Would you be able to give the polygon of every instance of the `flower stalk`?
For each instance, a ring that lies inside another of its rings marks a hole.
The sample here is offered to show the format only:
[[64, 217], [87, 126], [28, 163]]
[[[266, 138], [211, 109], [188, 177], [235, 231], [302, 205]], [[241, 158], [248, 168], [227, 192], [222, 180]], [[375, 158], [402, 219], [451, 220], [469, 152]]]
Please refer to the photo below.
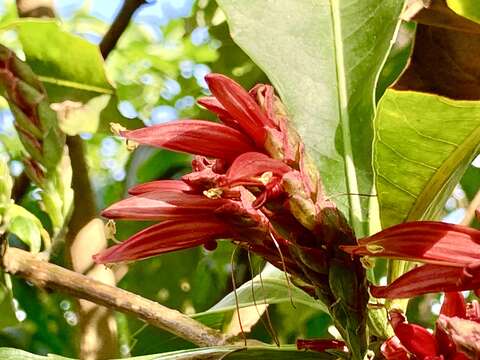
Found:
[[59, 234], [69, 216], [73, 199], [73, 192], [71, 188], [71, 182], [72, 174], [69, 155], [65, 145], [65, 136], [59, 128], [55, 111], [50, 108], [46, 91], [30, 67], [19, 59], [10, 49], [0, 45], [0, 86], [14, 116], [16, 130], [25, 149], [25, 156], [23, 160], [25, 171], [31, 180], [41, 189], [42, 207], [50, 216], [54, 230], [54, 236]]

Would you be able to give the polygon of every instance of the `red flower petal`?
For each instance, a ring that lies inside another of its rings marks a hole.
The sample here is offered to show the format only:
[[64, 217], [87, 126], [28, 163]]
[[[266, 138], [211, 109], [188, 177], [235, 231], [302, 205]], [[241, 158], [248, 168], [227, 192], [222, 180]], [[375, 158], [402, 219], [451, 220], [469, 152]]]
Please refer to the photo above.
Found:
[[207, 96], [209, 97], [204, 97], [197, 99], [197, 103], [204, 107], [210, 111], [222, 117], [232, 118], [230, 114], [224, 107], [216, 98], [212, 96]]
[[460, 292], [445, 292], [445, 298], [441, 307], [440, 314], [450, 317], [455, 317], [466, 318], [466, 305], [465, 300], [463, 296]]
[[397, 225], [380, 232], [372, 236], [359, 240], [359, 246], [346, 246], [341, 248], [346, 252], [357, 255], [366, 255], [379, 257], [396, 258], [450, 266], [457, 266], [462, 267], [480, 260], [480, 231], [475, 229], [464, 226], [431, 221], [419, 221]]
[[[274, 89], [271, 85], [263, 84], [256, 84], [253, 88], [249, 90], [249, 94], [255, 99], [257, 99], [257, 103], [259, 103], [264, 110], [268, 118], [273, 119], [275, 115], [274, 104]], [[272, 124], [274, 121], [272, 119]]]
[[254, 147], [250, 140], [243, 134], [239, 131], [224, 125], [207, 121], [197, 120], [181, 120], [143, 128], [131, 131], [121, 131], [120, 134], [126, 138], [142, 144], [154, 146], [176, 151], [213, 157], [231, 161], [239, 155], [245, 152], [254, 151]]
[[156, 180], [158, 181], [153, 181], [141, 184], [136, 185], [132, 187], [127, 192], [132, 195], [137, 195], [149, 192], [156, 191], [175, 191], [184, 192], [193, 191], [193, 188], [184, 182], [179, 180]]
[[212, 214], [215, 210], [228, 202], [228, 200], [222, 199], [211, 199], [202, 195], [182, 193], [182, 192], [153, 191], [153, 192], [144, 193], [124, 199], [114, 204], [102, 212], [102, 216], [109, 218], [116, 219], [151, 220], [163, 220], [181, 218], [196, 218], [207, 215]]
[[380, 349], [385, 359], [390, 360], [408, 360], [409, 358], [408, 353], [401, 343], [397, 336], [393, 336], [388, 339], [382, 344]]
[[264, 185], [257, 177], [267, 172], [271, 172], [273, 176], [281, 177], [284, 174], [292, 170], [290, 167], [279, 160], [273, 159], [264, 154], [256, 152], [248, 152], [237, 157], [228, 170], [226, 175], [228, 184], [231, 186], [240, 184], [247, 185]]
[[406, 323], [404, 317], [397, 311], [390, 311], [391, 320], [391, 324], [394, 330], [395, 334], [398, 338], [403, 346], [410, 352], [422, 359], [429, 357], [433, 357], [437, 356], [437, 344], [434, 336], [424, 328], [418, 325]]
[[479, 322], [480, 324], [480, 305], [478, 301], [479, 300], [473, 300], [472, 302], [467, 304], [466, 314], [466, 318], [469, 320]]
[[474, 277], [468, 282], [462, 284], [460, 281], [464, 275], [464, 269], [461, 268], [427, 264], [416, 268], [403, 275], [387, 286], [372, 286], [370, 289], [372, 296], [380, 298], [408, 298], [428, 293], [460, 291], [475, 289], [480, 287], [480, 277]]
[[111, 247], [93, 256], [95, 263], [110, 263], [142, 259], [169, 252], [194, 247], [206, 243], [213, 239], [228, 236], [229, 232], [228, 227], [222, 222], [218, 220], [205, 218], [200, 221], [189, 221], [185, 222], [171, 221], [163, 222], [149, 227], [134, 235], [122, 243]]
[[233, 128], [240, 130], [242, 128], [237, 121], [233, 119], [231, 115], [215, 97], [204, 97], [197, 100], [198, 103], [203, 106], [210, 111], [216, 114], [221, 121], [226, 125]]
[[232, 117], [239, 123], [242, 128], [254, 141], [259, 147], [263, 147], [265, 142], [266, 136], [265, 126], [271, 127], [275, 126], [270, 119], [266, 116], [261, 108], [247, 92], [247, 91], [234, 81], [225, 76], [218, 74], [208, 74], [205, 79], [208, 84], [211, 91]]

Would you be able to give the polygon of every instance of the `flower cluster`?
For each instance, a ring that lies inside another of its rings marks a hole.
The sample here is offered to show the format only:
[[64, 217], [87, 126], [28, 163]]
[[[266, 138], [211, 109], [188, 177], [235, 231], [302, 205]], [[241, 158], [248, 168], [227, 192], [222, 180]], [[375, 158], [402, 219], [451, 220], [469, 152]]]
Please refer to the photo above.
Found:
[[425, 263], [425, 265], [417, 267], [403, 275], [387, 286], [371, 286], [371, 292], [373, 296], [381, 298], [407, 298], [431, 292], [447, 292], [480, 289], [480, 231], [476, 229], [458, 225], [432, 221], [420, 221], [401, 224], [384, 230], [372, 236], [358, 240], [358, 246], [341, 246], [345, 251], [355, 255], [377, 257], [393, 258]]
[[26, 173], [37, 184], [43, 186], [47, 170], [55, 169], [62, 157], [65, 140], [65, 135], [60, 131], [56, 114], [50, 107], [45, 89], [30, 67], [23, 62], [8, 48], [0, 45], [0, 84], [2, 88], [2, 94], [6, 99], [15, 118], [15, 127], [22, 143], [30, 157], [25, 156], [23, 160]]
[[462, 294], [457, 292], [450, 292], [445, 294], [445, 298], [440, 311], [440, 316], [437, 321], [436, 328], [433, 334], [421, 326], [414, 324], [407, 323], [403, 315], [398, 311], [394, 310], [390, 311], [390, 322], [396, 335], [384, 342], [381, 348], [382, 353], [387, 360], [400, 360], [412, 358], [421, 360], [425, 359], [466, 360], [470, 358], [478, 358], [480, 351], [479, 338], [472, 338], [472, 330], [467, 335], [461, 331], [451, 331], [456, 327], [451, 325], [460, 323], [460, 327], [476, 328], [477, 334], [480, 328], [480, 307], [478, 302], [474, 301], [470, 304], [466, 304]]
[[318, 173], [309, 163], [298, 135], [290, 128], [287, 116], [282, 104], [271, 86], [259, 84], [248, 92], [232, 80], [222, 75], [210, 74], [205, 77], [213, 96], [198, 100], [200, 104], [217, 115], [221, 123], [198, 120], [181, 120], [131, 131], [120, 131], [120, 135], [129, 141], [194, 154], [191, 173], [185, 175], [179, 180], [160, 180], [136, 186], [129, 190], [131, 196], [111, 206], [103, 212], [103, 216], [113, 219], [147, 220], [160, 222], [141, 231], [127, 240], [96, 255], [94, 259], [98, 264], [141, 259], [167, 252], [202, 245], [209, 249], [215, 249], [216, 240], [228, 238], [240, 246], [261, 256], [271, 263], [295, 277], [304, 289], [314, 294], [330, 307], [332, 316], [352, 352], [360, 354], [366, 350], [366, 305], [368, 297], [364, 270], [360, 262], [339, 249], [339, 245], [355, 245], [355, 238], [345, 218], [332, 202], [324, 196]]

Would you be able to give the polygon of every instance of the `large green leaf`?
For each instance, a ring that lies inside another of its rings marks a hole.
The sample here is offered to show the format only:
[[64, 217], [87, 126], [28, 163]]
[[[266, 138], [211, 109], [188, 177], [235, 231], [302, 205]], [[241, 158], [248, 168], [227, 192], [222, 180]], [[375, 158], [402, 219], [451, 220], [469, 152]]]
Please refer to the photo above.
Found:
[[402, 222], [423, 219], [433, 219], [437, 217], [446, 200], [474, 157], [480, 149], [480, 101], [457, 101], [435, 95], [408, 91], [388, 90], [380, 102], [374, 125], [375, 129], [374, 150], [374, 165], [382, 225], [386, 227]]
[[303, 304], [318, 309], [319, 311], [328, 312], [328, 310], [323, 303], [317, 301], [302, 290], [292, 284], [288, 284], [284, 273], [270, 265], [260, 274], [256, 276], [236, 289], [236, 297], [234, 292], [230, 293], [206, 312], [194, 315], [197, 317], [203, 314], [228, 311], [236, 309], [237, 305], [237, 298], [239, 307], [245, 307], [263, 304], [275, 304], [289, 302]]
[[[63, 121], [68, 123], [67, 132], [71, 134], [95, 130], [108, 131], [110, 122], [117, 122], [129, 127], [136, 127], [141, 126], [141, 122], [127, 119], [120, 114], [117, 108], [117, 100], [115, 89], [106, 77], [103, 59], [97, 46], [82, 38], [64, 31], [58, 22], [54, 20], [28, 19], [20, 19], [1, 25], [0, 30], [13, 30], [17, 32], [27, 62], [46, 87], [50, 102], [55, 103], [62, 103], [67, 100], [75, 102], [76, 118], [80, 115], [81, 108], [77, 108], [83, 104], [89, 104], [84, 111], [88, 112], [90, 123], [66, 119]], [[89, 101], [94, 98], [98, 98], [102, 101], [96, 101], [95, 106]], [[96, 112], [93, 117], [91, 112]], [[107, 97], [108, 103], [104, 102]]]
[[[217, 0], [227, 16], [233, 38], [265, 72], [279, 93], [305, 142], [308, 150], [319, 168], [328, 194], [349, 194], [351, 216], [357, 231], [364, 232], [360, 225], [363, 218], [359, 193], [370, 193], [372, 185], [371, 152], [372, 129], [371, 124], [374, 111], [374, 93], [378, 75], [389, 49], [399, 23], [398, 19], [403, 6], [403, 1], [395, 0], [272, 0], [267, 3], [261, 0]], [[348, 197], [335, 197], [339, 201]], [[345, 210], [347, 206], [344, 202], [341, 207]]]
[[[276, 360], [287, 360], [295, 358], [307, 360], [316, 359], [334, 359], [335, 357], [327, 353], [322, 354], [313, 352], [297, 351], [294, 346], [290, 345], [279, 347], [264, 345], [266, 346], [249, 346], [248, 349], [240, 346], [231, 346], [203, 348], [150, 355], [128, 358], [130, 360], [181, 360], [206, 359], [204, 360], [224, 359], [237, 360], [262, 358]], [[44, 356], [35, 355], [21, 350], [10, 348], [0, 348], [0, 359], [5, 360], [73, 360], [73, 359], [51, 354]]]
[[242, 285], [233, 292], [229, 293], [225, 297], [212, 307], [206, 311], [195, 314], [192, 317], [202, 322], [211, 327], [220, 328], [230, 319], [232, 314], [237, 308], [256, 307], [260, 307], [266, 304], [293, 304], [291, 310], [294, 311], [293, 305], [300, 304], [310, 307], [320, 312], [329, 313], [324, 304], [314, 299], [305, 292], [292, 284], [287, 283], [285, 273], [272, 266], [267, 264], [267, 267], [262, 271], [261, 275], [256, 276]]

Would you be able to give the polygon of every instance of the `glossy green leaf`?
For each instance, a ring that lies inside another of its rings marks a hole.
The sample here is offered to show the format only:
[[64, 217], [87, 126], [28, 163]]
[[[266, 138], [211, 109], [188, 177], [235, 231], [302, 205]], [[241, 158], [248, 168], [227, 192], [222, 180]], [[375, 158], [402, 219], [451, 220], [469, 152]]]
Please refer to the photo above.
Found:
[[[303, 304], [315, 308], [320, 311], [328, 312], [327, 308], [320, 302], [311, 297], [305, 292], [292, 284], [287, 283], [284, 272], [283, 272], [272, 266], [268, 265], [261, 275], [257, 275], [251, 280], [237, 288], [236, 293], [232, 292], [227, 295], [219, 302], [205, 312], [193, 315], [196, 318], [200, 318], [206, 315], [225, 312], [234, 310], [238, 307], [242, 308], [252, 306], [264, 304], [276, 304], [290, 302]], [[238, 306], [237, 304], [236, 297], [238, 300]]]
[[387, 90], [380, 102], [374, 125], [375, 129], [374, 150], [374, 166], [382, 226], [386, 227], [406, 221], [436, 218], [454, 187], [458, 182], [474, 157], [480, 151], [480, 101], [457, 101], [431, 94], [406, 91]]
[[447, 5], [454, 11], [458, 14], [467, 18], [473, 21], [480, 23], [480, 6], [477, 0], [447, 0]]
[[[94, 109], [97, 111], [95, 117], [91, 118], [88, 128], [103, 131], [109, 131], [109, 122], [117, 122], [129, 128], [141, 126], [141, 122], [127, 119], [120, 114], [117, 108], [117, 99], [114, 88], [107, 78], [104, 67], [104, 61], [97, 46], [82, 38], [64, 31], [58, 22], [53, 20], [27, 19], [13, 21], [2, 26], [0, 30], [15, 30], [17, 33], [28, 63], [46, 88], [51, 103], [61, 103], [67, 100], [87, 104], [93, 98], [103, 95], [110, 96], [108, 104]], [[85, 124], [74, 131], [78, 133], [84, 130]], [[101, 122], [97, 121], [100, 116]], [[92, 105], [89, 110], [93, 110]]]
[[[320, 302], [316, 300], [299, 288], [290, 283], [287, 283], [284, 273], [271, 265], [267, 265], [261, 276], [257, 275], [253, 279], [248, 281], [236, 289], [236, 297], [234, 292], [229, 293], [225, 297], [212, 307], [206, 311], [192, 315], [192, 317], [211, 327], [220, 329], [231, 320], [234, 311], [238, 308], [252, 307], [252, 312], [255, 306], [261, 309], [262, 305], [285, 304], [290, 306], [290, 311], [298, 315], [293, 306], [300, 305], [304, 305], [320, 312], [328, 313], [327, 308]], [[302, 323], [298, 320], [298, 324]]]
[[[233, 38], [265, 72], [279, 93], [305, 142], [309, 153], [318, 166], [328, 194], [349, 194], [351, 217], [359, 235], [364, 232], [361, 225], [363, 218], [359, 193], [370, 193], [372, 186], [371, 151], [372, 130], [371, 123], [374, 111], [374, 95], [378, 74], [389, 50], [397, 28], [399, 15], [403, 7], [403, 2], [396, 0], [355, 0], [351, 1], [331, 0], [280, 0], [266, 1], [218, 0], [219, 4], [226, 13]], [[347, 196], [334, 199], [339, 202]], [[347, 207], [344, 202], [341, 207], [346, 211]]]

